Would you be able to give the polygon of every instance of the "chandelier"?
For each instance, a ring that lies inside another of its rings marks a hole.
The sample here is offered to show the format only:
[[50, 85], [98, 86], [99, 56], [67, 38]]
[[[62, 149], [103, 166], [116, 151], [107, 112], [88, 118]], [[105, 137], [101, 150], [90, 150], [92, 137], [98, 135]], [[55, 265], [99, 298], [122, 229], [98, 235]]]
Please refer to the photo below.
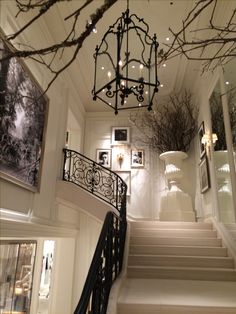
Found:
[[157, 77], [157, 51], [158, 45], [156, 34], [152, 37], [148, 34], [149, 30], [149, 26], [145, 23], [143, 19], [138, 18], [136, 14], [130, 14], [129, 9], [129, 3], [127, 0], [127, 9], [108, 30], [104, 35], [100, 44], [96, 46], [94, 57], [95, 62], [94, 86], [92, 91], [94, 100], [98, 99], [113, 109], [116, 115], [121, 110], [146, 107], [151, 110], [155, 93], [158, 92], [158, 87], [160, 84]]

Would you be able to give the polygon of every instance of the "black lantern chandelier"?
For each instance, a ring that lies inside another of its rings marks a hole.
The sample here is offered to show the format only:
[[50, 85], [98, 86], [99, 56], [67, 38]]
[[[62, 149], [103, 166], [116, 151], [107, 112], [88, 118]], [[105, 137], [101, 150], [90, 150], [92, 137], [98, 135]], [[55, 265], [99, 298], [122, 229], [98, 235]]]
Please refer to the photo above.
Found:
[[96, 47], [94, 56], [95, 60], [95, 69], [93, 95], [93, 100], [99, 99], [107, 105], [114, 109], [116, 115], [119, 110], [147, 107], [151, 111], [154, 96], [160, 84], [157, 77], [157, 51], [158, 45], [156, 34], [152, 37], [149, 36], [149, 26], [145, 23], [143, 19], [138, 18], [135, 14], [130, 15], [127, 0], [127, 9], [108, 30], [103, 37], [100, 45]]

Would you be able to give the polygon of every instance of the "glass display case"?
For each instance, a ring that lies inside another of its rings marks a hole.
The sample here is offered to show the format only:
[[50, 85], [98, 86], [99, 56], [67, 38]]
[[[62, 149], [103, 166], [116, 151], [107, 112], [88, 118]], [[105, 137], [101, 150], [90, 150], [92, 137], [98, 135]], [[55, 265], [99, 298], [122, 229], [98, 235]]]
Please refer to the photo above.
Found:
[[2, 240], [0, 242], [0, 314], [30, 314], [30, 306], [32, 287], [32, 282], [37, 242], [29, 240], [25, 241], [11, 240], [12, 241]]

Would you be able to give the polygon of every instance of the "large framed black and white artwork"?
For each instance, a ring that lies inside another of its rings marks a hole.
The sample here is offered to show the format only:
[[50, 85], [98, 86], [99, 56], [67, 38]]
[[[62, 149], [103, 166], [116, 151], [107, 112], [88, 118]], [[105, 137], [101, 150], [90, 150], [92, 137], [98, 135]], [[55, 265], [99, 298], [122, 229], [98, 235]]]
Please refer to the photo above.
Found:
[[[29, 70], [22, 61], [15, 58], [3, 60], [0, 64], [0, 158], [0, 177], [20, 185], [33, 191], [38, 191], [40, 186], [40, 174], [42, 166], [44, 147], [44, 142], [46, 129], [48, 109], [48, 100], [35, 80]], [[5, 57], [10, 52], [11, 48], [5, 39], [4, 35], [0, 29], [0, 59]]]
[[114, 145], [120, 145], [129, 144], [130, 142], [130, 127], [112, 127], [112, 139], [111, 144]]

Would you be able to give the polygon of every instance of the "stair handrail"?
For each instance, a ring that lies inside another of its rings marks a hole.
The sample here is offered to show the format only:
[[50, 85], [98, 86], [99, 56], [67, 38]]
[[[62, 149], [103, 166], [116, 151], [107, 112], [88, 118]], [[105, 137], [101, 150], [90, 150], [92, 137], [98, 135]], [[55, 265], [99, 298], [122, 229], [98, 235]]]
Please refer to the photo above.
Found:
[[105, 201], [117, 209], [118, 215], [112, 211], [107, 212], [94, 254], [87, 276], [83, 290], [78, 304], [73, 314], [104, 314], [106, 313], [111, 286], [122, 270], [125, 241], [127, 225], [126, 216], [126, 201], [127, 185], [118, 174], [100, 165], [91, 159], [73, 150], [64, 149], [64, 157], [63, 180], [71, 182], [81, 187], [89, 192]]

